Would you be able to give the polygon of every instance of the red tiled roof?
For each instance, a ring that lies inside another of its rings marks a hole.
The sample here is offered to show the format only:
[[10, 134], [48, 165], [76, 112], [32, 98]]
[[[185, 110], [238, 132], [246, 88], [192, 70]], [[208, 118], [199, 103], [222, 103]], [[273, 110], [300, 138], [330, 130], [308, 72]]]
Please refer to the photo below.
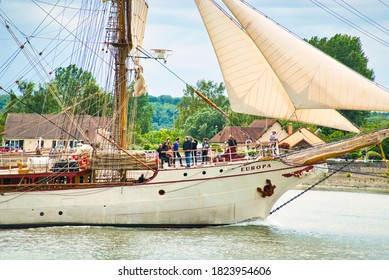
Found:
[[251, 127], [257, 127], [266, 128], [270, 127], [275, 123], [278, 121], [275, 119], [262, 119], [260, 120], [255, 120], [248, 126]]
[[266, 131], [262, 128], [258, 127], [245, 127], [231, 126], [227, 126], [222, 130], [210, 139], [210, 142], [218, 143], [222, 143], [223, 142], [228, 141], [229, 135], [231, 135], [236, 139], [237, 143], [246, 143], [244, 142], [248, 139], [252, 139], [251, 140], [260, 138], [262, 134]]
[[260, 120], [254, 120], [248, 127], [232, 126], [227, 126], [222, 130], [215, 135], [210, 139], [210, 142], [218, 143], [222, 143], [228, 140], [229, 135], [233, 135], [237, 142], [238, 143], [242, 144], [248, 139], [254, 140], [258, 140], [262, 135], [278, 121], [275, 119], [262, 119]]

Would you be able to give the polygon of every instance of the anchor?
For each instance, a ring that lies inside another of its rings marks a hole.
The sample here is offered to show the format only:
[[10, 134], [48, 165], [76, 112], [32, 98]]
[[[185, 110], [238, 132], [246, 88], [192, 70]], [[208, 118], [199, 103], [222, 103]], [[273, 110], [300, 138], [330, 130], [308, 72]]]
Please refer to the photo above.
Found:
[[272, 196], [274, 193], [274, 189], [277, 187], [271, 183], [271, 180], [267, 179], [266, 180], [266, 184], [263, 189], [263, 191], [259, 186], [257, 189], [258, 192], [261, 193], [263, 198], [265, 198], [267, 196]]

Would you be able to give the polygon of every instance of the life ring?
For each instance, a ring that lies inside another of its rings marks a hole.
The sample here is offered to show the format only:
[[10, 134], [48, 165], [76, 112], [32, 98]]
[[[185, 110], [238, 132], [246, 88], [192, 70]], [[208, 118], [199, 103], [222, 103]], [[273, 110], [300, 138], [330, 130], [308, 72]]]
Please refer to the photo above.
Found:
[[89, 164], [89, 160], [88, 160], [87, 156], [83, 156], [80, 158], [79, 165], [82, 167], [80, 168], [86, 169], [87, 165]]

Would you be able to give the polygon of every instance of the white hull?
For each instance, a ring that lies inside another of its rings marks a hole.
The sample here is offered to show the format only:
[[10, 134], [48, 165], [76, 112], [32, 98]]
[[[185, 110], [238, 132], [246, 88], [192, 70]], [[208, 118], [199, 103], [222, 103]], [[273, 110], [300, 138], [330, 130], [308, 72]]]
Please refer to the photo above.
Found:
[[[163, 170], [159, 171], [156, 177], [145, 183], [132, 186], [104, 187], [98, 187], [83, 189], [5, 193], [0, 196], [0, 227], [54, 226], [59, 225], [100, 225], [123, 226], [199, 226], [231, 224], [255, 218], [266, 218], [275, 202], [288, 190], [310, 178], [314, 175], [314, 171], [300, 172], [308, 166], [299, 167], [286, 165], [278, 160], [245, 162], [213, 166]], [[272, 196], [263, 198], [257, 190], [258, 186], [263, 189], [268, 178], [276, 188]], [[298, 171], [296, 175], [286, 176], [285, 175]]]

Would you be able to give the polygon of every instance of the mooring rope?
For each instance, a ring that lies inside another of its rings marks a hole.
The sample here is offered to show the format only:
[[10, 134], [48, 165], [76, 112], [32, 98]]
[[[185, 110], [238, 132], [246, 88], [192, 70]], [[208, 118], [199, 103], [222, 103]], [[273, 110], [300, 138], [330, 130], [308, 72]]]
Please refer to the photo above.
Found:
[[270, 212], [270, 215], [277, 211], [299, 197], [315, 187], [322, 182], [326, 180], [335, 174], [341, 171], [346, 167], [355, 161], [353, 160], [348, 162], [339, 168], [334, 170], [334, 171], [325, 177], [309, 187], [297, 195], [290, 199], [286, 202], [281, 205]]

